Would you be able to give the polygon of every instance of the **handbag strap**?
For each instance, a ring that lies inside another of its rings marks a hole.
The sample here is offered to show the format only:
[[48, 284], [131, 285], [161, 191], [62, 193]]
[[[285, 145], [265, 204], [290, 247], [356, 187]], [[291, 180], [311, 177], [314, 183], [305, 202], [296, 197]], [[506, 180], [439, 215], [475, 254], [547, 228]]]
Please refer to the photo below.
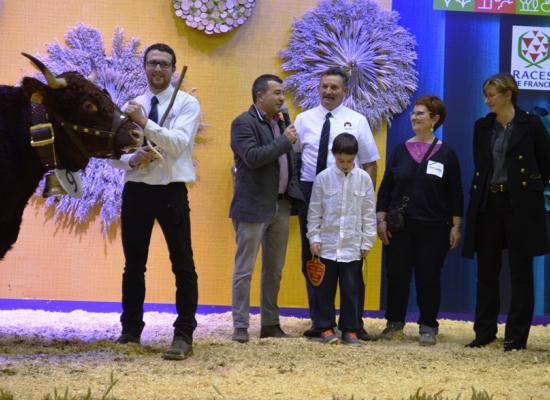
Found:
[[437, 143], [438, 139], [437, 137], [434, 137], [434, 139], [431, 144], [429, 148], [425, 154], [424, 155], [421, 161], [417, 167], [417, 169], [415, 173], [416, 175], [420, 169], [421, 164], [423, 164], [429, 157], [434, 148]]
[[[438, 141], [438, 137], [436, 136], [435, 136], [429, 148], [418, 165], [413, 176], [413, 178], [417, 176], [419, 171], [420, 171], [420, 168], [429, 157]], [[409, 199], [409, 197], [405, 195], [405, 192], [408, 192], [410, 189], [415, 180], [411, 179], [408, 184], [406, 188], [402, 192], [404, 193], [401, 195], [402, 199], [402, 208], [404, 208]]]

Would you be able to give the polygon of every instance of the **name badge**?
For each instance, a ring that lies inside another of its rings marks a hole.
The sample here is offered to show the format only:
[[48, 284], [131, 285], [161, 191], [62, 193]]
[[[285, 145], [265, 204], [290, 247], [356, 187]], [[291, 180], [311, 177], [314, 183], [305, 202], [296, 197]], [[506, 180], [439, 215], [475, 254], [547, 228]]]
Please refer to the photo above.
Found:
[[444, 166], [442, 163], [434, 161], [429, 160], [428, 163], [426, 173], [428, 174], [437, 176], [441, 178], [443, 176], [444, 170]]

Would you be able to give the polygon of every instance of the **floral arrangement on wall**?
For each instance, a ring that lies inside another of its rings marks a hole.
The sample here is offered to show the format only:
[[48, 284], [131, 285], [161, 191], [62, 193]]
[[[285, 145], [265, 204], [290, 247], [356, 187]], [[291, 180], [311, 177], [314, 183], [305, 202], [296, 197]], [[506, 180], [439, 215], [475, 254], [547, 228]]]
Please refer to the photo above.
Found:
[[350, 74], [349, 92], [343, 104], [366, 116], [372, 128], [378, 129], [383, 121], [390, 122], [393, 116], [403, 111], [409, 104], [412, 93], [416, 90], [418, 78], [415, 68], [416, 53], [414, 36], [398, 24], [399, 14], [394, 11], [382, 11], [375, 0], [320, 0], [318, 7], [307, 12], [302, 19], [296, 20], [292, 26], [288, 47], [281, 52], [283, 70], [291, 74], [285, 81], [285, 88], [294, 93], [296, 103], [303, 109], [309, 109], [318, 105], [319, 101], [317, 90], [320, 74], [329, 67], [341, 67]]
[[[112, 41], [112, 52], [108, 56], [100, 32], [96, 29], [79, 24], [65, 35], [65, 45], [54, 43], [47, 46], [47, 57], [39, 57], [55, 75], [69, 70], [78, 72], [89, 77], [93, 70], [95, 77], [95, 84], [107, 90], [115, 103], [121, 108], [128, 100], [143, 94], [147, 87], [147, 81], [143, 69], [143, 49], [139, 50], [140, 41], [135, 38], [129, 40], [125, 39], [122, 29], [116, 29]], [[109, 228], [120, 214], [124, 174], [122, 170], [112, 167], [108, 160], [92, 158], [85, 170], [81, 172], [83, 192], [81, 199], [65, 195], [57, 199], [52, 197], [46, 199], [44, 204], [47, 209], [54, 209], [54, 221], [65, 226], [84, 226], [88, 221], [93, 208], [98, 205], [104, 234], [107, 234]], [[37, 193], [41, 193], [44, 186], [44, 180], [38, 187]], [[176, 84], [179, 74], [174, 74], [172, 83]], [[204, 140], [201, 136], [196, 136], [198, 144]]]
[[184, 20], [188, 26], [199, 30], [207, 34], [220, 34], [227, 33], [245, 23], [248, 18], [250, 17], [255, 6], [255, 0], [173, 0], [173, 5], [176, 15]]
[[[139, 49], [139, 40], [134, 38], [126, 41], [122, 29], [117, 29], [113, 35], [111, 56], [107, 54], [101, 34], [96, 29], [79, 24], [68, 32], [65, 37], [65, 44], [53, 43], [47, 46], [47, 57], [36, 56], [43, 61], [55, 75], [69, 70], [78, 72], [87, 77], [95, 70], [96, 84], [106, 89], [116, 104], [121, 106], [130, 99], [136, 97], [144, 92], [147, 86], [147, 80], [143, 72], [142, 53]], [[54, 208], [54, 221], [66, 225], [82, 225], [86, 223], [92, 210], [97, 204], [100, 208], [99, 213], [105, 235], [109, 228], [120, 214], [121, 199], [123, 183], [123, 171], [111, 166], [108, 160], [91, 158], [89, 164], [81, 174], [82, 179], [83, 193], [79, 199], [66, 195], [57, 199], [52, 197], [46, 199], [44, 204], [47, 209]], [[43, 181], [37, 189], [37, 193], [42, 191]]]

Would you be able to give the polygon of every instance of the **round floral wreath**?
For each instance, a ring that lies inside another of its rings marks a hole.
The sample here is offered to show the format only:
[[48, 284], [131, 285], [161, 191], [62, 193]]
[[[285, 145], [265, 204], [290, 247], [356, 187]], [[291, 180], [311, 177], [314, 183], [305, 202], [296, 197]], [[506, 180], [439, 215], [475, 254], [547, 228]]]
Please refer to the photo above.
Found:
[[221, 34], [226, 33], [243, 24], [250, 17], [255, 6], [255, 0], [173, 0], [173, 5], [176, 15], [184, 20], [187, 25], [208, 34]]
[[417, 87], [417, 73], [413, 66], [416, 59], [415, 38], [397, 23], [399, 17], [396, 11], [382, 11], [374, 0], [321, 0], [318, 7], [306, 13], [302, 19], [294, 21], [288, 47], [281, 52], [283, 70], [292, 74], [285, 80], [285, 88], [294, 92], [296, 102], [302, 109], [311, 109], [319, 104], [317, 89], [320, 74], [330, 67], [341, 67], [349, 73], [350, 77], [348, 96], [344, 101], [345, 105], [366, 116], [372, 128], [378, 129], [383, 121], [389, 122], [394, 115], [403, 111], [409, 105], [410, 97]]

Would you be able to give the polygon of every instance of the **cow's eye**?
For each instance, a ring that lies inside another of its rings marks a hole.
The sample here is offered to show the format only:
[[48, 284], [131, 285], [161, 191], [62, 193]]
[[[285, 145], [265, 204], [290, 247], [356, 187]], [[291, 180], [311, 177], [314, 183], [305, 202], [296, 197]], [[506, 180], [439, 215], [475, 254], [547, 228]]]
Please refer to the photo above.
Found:
[[97, 106], [92, 102], [88, 100], [86, 100], [82, 105], [82, 109], [85, 111], [90, 113], [95, 112], [98, 110]]

